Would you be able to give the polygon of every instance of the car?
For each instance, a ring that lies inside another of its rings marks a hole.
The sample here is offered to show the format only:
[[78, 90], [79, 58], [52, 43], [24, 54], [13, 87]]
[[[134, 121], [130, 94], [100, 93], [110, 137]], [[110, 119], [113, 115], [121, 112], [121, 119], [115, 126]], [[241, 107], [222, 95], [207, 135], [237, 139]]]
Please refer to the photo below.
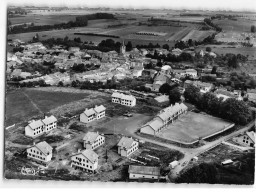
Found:
[[186, 162], [182, 163], [181, 167], [182, 165], [182, 167], [186, 165], [188, 161], [184, 161]]
[[127, 112], [123, 114], [123, 116], [130, 117], [134, 116], [130, 113], [128, 112]]

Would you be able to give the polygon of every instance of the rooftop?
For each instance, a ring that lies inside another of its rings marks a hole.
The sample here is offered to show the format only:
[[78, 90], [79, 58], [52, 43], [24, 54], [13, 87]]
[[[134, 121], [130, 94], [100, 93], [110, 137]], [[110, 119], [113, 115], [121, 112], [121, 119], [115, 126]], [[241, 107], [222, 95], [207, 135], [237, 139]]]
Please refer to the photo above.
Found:
[[123, 148], [129, 149], [132, 145], [134, 141], [133, 138], [129, 137], [131, 138], [127, 137], [122, 137], [120, 141], [119, 141], [117, 145]]
[[155, 175], [160, 176], [160, 168], [158, 167], [142, 166], [130, 165], [129, 168], [128, 172], [131, 173], [140, 174], [151, 175]]
[[51, 152], [52, 154], [52, 150], [53, 148], [45, 141], [35, 144], [35, 148], [36, 146], [40, 151], [46, 155], [50, 154]]

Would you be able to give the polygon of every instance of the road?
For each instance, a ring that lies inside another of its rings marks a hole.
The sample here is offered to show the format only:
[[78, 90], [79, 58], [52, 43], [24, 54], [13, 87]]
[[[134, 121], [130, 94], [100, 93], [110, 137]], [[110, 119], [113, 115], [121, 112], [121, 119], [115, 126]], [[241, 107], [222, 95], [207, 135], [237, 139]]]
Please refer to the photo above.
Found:
[[[195, 156], [197, 156], [217, 146], [223, 142], [224, 141], [228, 140], [233, 137], [238, 135], [249, 130], [253, 126], [255, 122], [253, 120], [252, 122], [248, 124], [244, 127], [232, 133], [222, 137], [214, 141], [210, 142], [208, 142], [204, 145], [200, 147], [196, 148], [183, 148], [172, 144], [166, 143], [162, 143], [157, 141], [142, 137], [136, 134], [133, 135], [133, 137], [144, 140], [148, 142], [172, 149], [174, 149], [184, 153], [184, 158], [179, 161], [181, 163], [173, 169], [172, 169], [170, 177], [174, 179], [175, 179], [180, 172], [182, 170], [187, 166], [189, 161]], [[184, 166], [181, 165], [185, 162]]]

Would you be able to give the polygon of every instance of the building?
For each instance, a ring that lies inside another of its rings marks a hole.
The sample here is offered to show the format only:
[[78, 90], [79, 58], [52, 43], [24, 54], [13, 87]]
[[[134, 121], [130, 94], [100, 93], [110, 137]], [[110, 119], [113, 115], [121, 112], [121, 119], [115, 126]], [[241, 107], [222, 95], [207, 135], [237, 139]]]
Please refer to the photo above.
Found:
[[187, 86], [192, 84], [193, 85], [200, 89], [201, 94], [202, 93], [205, 93], [210, 92], [213, 87], [213, 84], [199, 81], [196, 81], [186, 80], [184, 84], [185, 89]]
[[244, 146], [253, 147], [255, 147], [255, 134], [252, 130], [251, 132], [245, 132], [244, 135], [239, 136], [234, 138], [233, 140], [238, 143]]
[[136, 105], [136, 98], [134, 96], [130, 95], [126, 95], [121, 93], [115, 92], [114, 92], [111, 97], [112, 97], [112, 102], [115, 103], [116, 103], [127, 106], [132, 107]]
[[46, 142], [44, 141], [36, 144], [34, 143], [32, 147], [27, 148], [26, 153], [27, 151], [27, 158], [34, 160], [45, 165], [46, 165], [51, 161], [52, 157], [52, 152], [53, 148]]
[[227, 159], [229, 160], [226, 160], [221, 163], [222, 165], [223, 166], [233, 164], [233, 161], [231, 159]]
[[49, 117], [45, 116], [46, 117], [42, 120], [34, 120], [30, 121], [28, 125], [25, 128], [25, 135], [29, 137], [34, 138], [42, 135], [43, 134], [48, 132], [52, 130], [57, 128], [57, 120], [53, 115]]
[[101, 136], [98, 132], [87, 132], [84, 137], [83, 139], [84, 147], [84, 148], [93, 150], [97, 148], [105, 143], [105, 138], [102, 134]]
[[175, 105], [168, 107], [160, 111], [160, 113], [151, 121], [147, 123], [141, 127], [140, 132], [143, 133], [153, 135], [155, 136], [157, 134], [168, 125], [172, 123], [181, 116], [181, 115], [186, 113], [188, 108], [187, 107], [185, 104], [181, 103], [176, 103]]
[[247, 90], [248, 100], [256, 103], [256, 90], [254, 89], [249, 90], [251, 89], [249, 89]]
[[179, 165], [179, 162], [175, 160], [176, 161], [174, 161], [170, 163], [169, 162], [169, 166], [172, 170], [173, 169], [178, 165]]
[[88, 109], [86, 108], [84, 112], [80, 114], [80, 122], [87, 123], [89, 123], [95, 120], [98, 120], [104, 117], [105, 117], [105, 112], [106, 108], [102, 105], [98, 106], [97, 105], [93, 108]]
[[129, 175], [129, 179], [147, 179], [158, 180], [160, 177], [160, 169], [159, 167], [143, 166], [129, 165], [129, 170], [128, 168]]
[[223, 101], [225, 101], [230, 98], [233, 98], [238, 100], [242, 100], [241, 96], [238, 97], [230, 92], [226, 90], [220, 89], [219, 89], [215, 91], [216, 96], [219, 98], [223, 98]]
[[120, 55], [124, 55], [126, 51], [126, 47], [124, 43], [124, 40], [120, 48]]
[[95, 172], [98, 167], [98, 156], [94, 151], [90, 149], [87, 149], [82, 151], [78, 150], [78, 153], [72, 156], [71, 159], [71, 167], [75, 167], [73, 168], [77, 169], [88, 172], [95, 173]]
[[128, 138], [130, 137], [122, 137], [120, 141], [119, 141], [117, 145], [118, 147], [118, 154], [120, 154], [122, 156], [127, 157], [134, 153], [134, 152], [138, 150], [138, 145], [139, 145], [138, 141], [133, 140], [133, 138], [132, 137]]

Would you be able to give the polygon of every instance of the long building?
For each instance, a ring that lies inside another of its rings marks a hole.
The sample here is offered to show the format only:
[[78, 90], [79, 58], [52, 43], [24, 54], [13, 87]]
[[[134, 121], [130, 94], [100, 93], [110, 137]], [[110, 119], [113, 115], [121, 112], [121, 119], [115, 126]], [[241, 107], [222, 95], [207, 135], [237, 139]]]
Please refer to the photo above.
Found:
[[186, 113], [188, 108], [187, 107], [185, 104], [181, 103], [175, 103], [175, 105], [172, 105], [160, 111], [160, 113], [151, 121], [147, 123], [141, 127], [140, 132], [143, 133], [152, 135], [156, 135], [157, 134], [163, 129], [180, 117], [181, 115]]

